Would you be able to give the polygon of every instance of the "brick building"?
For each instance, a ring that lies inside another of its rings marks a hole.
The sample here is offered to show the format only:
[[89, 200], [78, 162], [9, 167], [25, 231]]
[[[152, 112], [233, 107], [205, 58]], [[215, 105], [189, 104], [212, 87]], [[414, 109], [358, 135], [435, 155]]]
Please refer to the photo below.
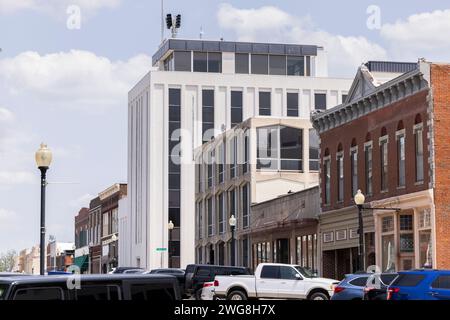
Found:
[[80, 268], [80, 273], [86, 273], [90, 271], [89, 268], [90, 267], [89, 258], [88, 234], [89, 230], [89, 208], [82, 208], [79, 212], [75, 218], [75, 255], [74, 264]]
[[89, 212], [89, 250], [90, 272], [93, 274], [97, 274], [101, 273], [101, 258], [102, 254], [101, 237], [102, 219], [101, 206], [101, 202], [98, 196], [90, 201]]
[[447, 250], [450, 238], [445, 232], [449, 226], [448, 208], [450, 203], [449, 177], [450, 149], [448, 145], [450, 120], [449, 109], [450, 65], [440, 65], [421, 61], [417, 64], [385, 62], [370, 62], [360, 67], [346, 101], [332, 109], [312, 116], [313, 125], [319, 131], [321, 159], [320, 182], [322, 213], [319, 217], [320, 225], [320, 245], [323, 257], [322, 272], [326, 277], [341, 278], [346, 273], [355, 272], [358, 253], [358, 213], [353, 201], [354, 195], [360, 188], [366, 197], [366, 206], [371, 210], [364, 210], [365, 267], [376, 264], [383, 270], [404, 270], [423, 267], [450, 268], [450, 255]]

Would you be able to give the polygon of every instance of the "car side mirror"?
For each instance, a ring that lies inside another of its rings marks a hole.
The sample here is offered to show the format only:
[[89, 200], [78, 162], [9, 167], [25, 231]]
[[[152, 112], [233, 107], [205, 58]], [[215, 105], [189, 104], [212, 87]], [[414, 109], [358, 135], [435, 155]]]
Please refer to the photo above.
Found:
[[296, 281], [297, 280], [303, 280], [303, 279], [300, 274], [296, 273], [298, 274], [295, 274]]

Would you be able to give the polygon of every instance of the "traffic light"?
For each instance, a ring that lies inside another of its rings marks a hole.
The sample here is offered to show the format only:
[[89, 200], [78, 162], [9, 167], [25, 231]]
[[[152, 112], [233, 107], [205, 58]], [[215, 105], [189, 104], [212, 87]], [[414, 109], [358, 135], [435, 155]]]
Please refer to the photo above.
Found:
[[175, 26], [178, 30], [181, 26], [181, 16], [179, 13], [176, 17], [176, 22]]
[[172, 25], [173, 25], [172, 16], [171, 14], [167, 14], [166, 17], [166, 23], [167, 29], [171, 29]]

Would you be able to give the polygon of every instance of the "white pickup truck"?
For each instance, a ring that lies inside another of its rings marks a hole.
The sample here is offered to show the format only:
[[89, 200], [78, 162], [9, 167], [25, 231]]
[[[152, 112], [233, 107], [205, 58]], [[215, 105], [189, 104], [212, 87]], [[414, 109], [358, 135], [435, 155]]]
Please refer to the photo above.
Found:
[[326, 300], [330, 299], [333, 293], [334, 287], [339, 281], [330, 279], [315, 277], [309, 270], [297, 265], [266, 263], [257, 265], [254, 276], [216, 276], [214, 283], [214, 295], [220, 299], [236, 300], [259, 299], [297, 299], [320, 300]]

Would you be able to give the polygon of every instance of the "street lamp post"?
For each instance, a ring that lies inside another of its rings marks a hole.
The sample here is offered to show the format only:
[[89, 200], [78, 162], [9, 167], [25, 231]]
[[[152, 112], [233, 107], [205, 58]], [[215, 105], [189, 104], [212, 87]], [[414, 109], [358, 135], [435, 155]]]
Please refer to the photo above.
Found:
[[40, 213], [41, 217], [40, 222], [40, 274], [43, 275], [45, 274], [45, 232], [46, 234], [45, 225], [45, 194], [47, 182], [46, 179], [46, 173], [51, 163], [52, 159], [52, 153], [46, 144], [42, 143], [39, 148], [35, 155], [36, 164], [41, 173], [41, 204]]
[[232, 215], [229, 220], [229, 223], [231, 231], [231, 266], [235, 266], [235, 236], [234, 236], [236, 224], [237, 221], [234, 215]]
[[361, 191], [362, 190], [358, 190], [356, 195], [354, 197], [355, 204], [357, 205], [358, 211], [358, 215], [359, 225], [358, 229], [359, 239], [358, 263], [358, 270], [363, 271], [364, 267], [364, 241], [363, 220], [362, 213], [363, 209], [363, 205], [365, 201], [365, 197]]
[[[168, 224], [169, 234], [169, 243], [168, 247], [169, 247], [172, 236], [172, 231], [174, 228], [174, 223], [170, 220]], [[168, 248], [168, 264], [169, 268], [172, 268], [172, 263], [170, 255], [170, 252], [171, 248]]]

